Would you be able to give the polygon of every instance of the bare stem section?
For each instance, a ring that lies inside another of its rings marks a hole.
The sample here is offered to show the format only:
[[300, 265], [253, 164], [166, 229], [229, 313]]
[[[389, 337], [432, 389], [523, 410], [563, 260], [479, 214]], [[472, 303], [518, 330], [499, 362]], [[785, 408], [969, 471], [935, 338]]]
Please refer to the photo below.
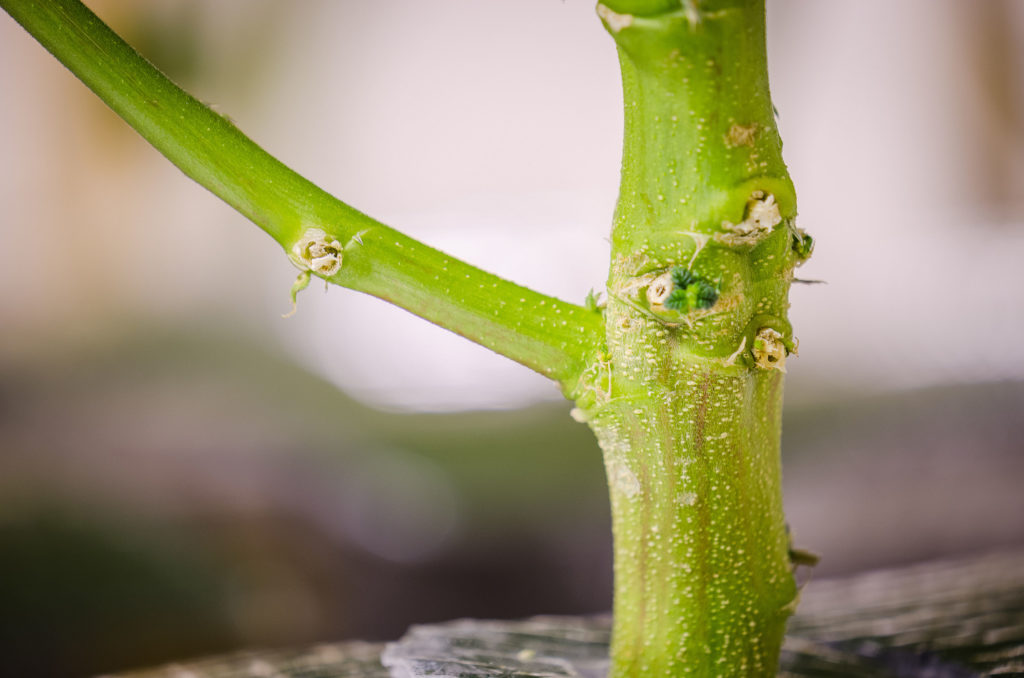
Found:
[[793, 268], [809, 254], [804, 234], [795, 228], [795, 197], [781, 154], [766, 80], [763, 1], [689, 2], [616, 0], [597, 10], [618, 45], [623, 74], [626, 127], [622, 185], [613, 231], [604, 350], [578, 395], [579, 416], [590, 423], [603, 449], [611, 495], [615, 544], [615, 615], [612, 650], [614, 678], [658, 676], [773, 676], [795, 593], [781, 499], [780, 422], [785, 357], [796, 348], [786, 311]]

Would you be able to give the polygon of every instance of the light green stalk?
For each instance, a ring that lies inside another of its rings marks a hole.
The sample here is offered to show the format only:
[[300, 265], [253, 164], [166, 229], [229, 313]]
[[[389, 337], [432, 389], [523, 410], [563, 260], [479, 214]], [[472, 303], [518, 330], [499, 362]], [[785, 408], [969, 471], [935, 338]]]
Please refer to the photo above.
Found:
[[[580, 373], [585, 356], [601, 333], [600, 316], [591, 310], [521, 287], [435, 250], [380, 223], [331, 196], [269, 155], [226, 119], [179, 88], [133, 50], [78, 0], [0, 0], [4, 9], [127, 122], [180, 169], [250, 219], [279, 243], [302, 271], [300, 281], [307, 282], [311, 273], [336, 284], [382, 298], [523, 364], [569, 388]], [[334, 256], [333, 266], [309, 259], [309, 241], [316, 240]], [[224, 266], [238, 275], [247, 275], [243, 261], [228, 261]]]
[[597, 9], [619, 48], [626, 122], [622, 185], [613, 231], [606, 320], [606, 351], [578, 396], [579, 414], [595, 431], [604, 453], [612, 504], [615, 551], [613, 678], [657, 676], [769, 676], [775, 673], [786, 620], [796, 600], [781, 500], [780, 422], [785, 355], [795, 347], [786, 314], [793, 267], [809, 252], [810, 240], [794, 227], [795, 195], [783, 161], [768, 88], [765, 57], [763, 0], [695, 3], [612, 0]]
[[[786, 355], [796, 348], [786, 311], [793, 268], [810, 254], [811, 239], [795, 227], [795, 195], [785, 167], [769, 94], [765, 58], [763, 0], [607, 0], [597, 10], [618, 45], [623, 77], [626, 126], [621, 192], [614, 225], [605, 311], [568, 304], [505, 281], [416, 242], [333, 198], [271, 157], [223, 118], [172, 84], [75, 0], [0, 0], [0, 5], [170, 160], [272, 235], [300, 269], [299, 287], [313, 276], [386, 299], [551, 377], [577, 402], [576, 416], [593, 427], [603, 450], [612, 501], [615, 542], [615, 616], [612, 678], [679, 676], [773, 676], [786, 621], [796, 599], [781, 504], [779, 455], [783, 373]], [[244, 262], [225, 262], [244, 275]]]

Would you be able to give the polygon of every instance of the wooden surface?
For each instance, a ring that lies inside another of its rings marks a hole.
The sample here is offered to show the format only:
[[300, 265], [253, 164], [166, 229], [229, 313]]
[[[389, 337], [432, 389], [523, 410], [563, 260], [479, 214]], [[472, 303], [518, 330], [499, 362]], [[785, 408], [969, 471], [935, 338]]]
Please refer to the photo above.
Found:
[[[803, 590], [799, 611], [792, 620], [783, 653], [781, 676], [845, 676], [869, 678], [957, 678], [975, 676], [1024, 676], [1024, 551], [868, 573], [847, 579], [811, 581]], [[180, 663], [132, 673], [119, 674], [120, 678], [324, 678], [450, 676], [460, 677], [569, 676], [600, 678], [606, 671], [609, 617], [541, 617], [513, 622], [467, 620], [414, 627], [398, 642], [387, 645], [347, 642], [286, 651], [255, 651]]]

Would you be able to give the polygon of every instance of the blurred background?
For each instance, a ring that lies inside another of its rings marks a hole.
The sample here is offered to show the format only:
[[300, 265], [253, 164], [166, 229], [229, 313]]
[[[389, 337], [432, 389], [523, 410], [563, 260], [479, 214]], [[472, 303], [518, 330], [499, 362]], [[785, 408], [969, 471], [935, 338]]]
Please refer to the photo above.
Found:
[[[282, 320], [295, 271], [272, 241], [161, 158], [5, 15], [0, 15], [0, 633], [4, 676], [77, 676], [252, 646], [271, 647], [347, 638], [394, 639], [410, 624], [452, 618], [595, 612], [610, 608], [611, 548], [601, 457], [588, 429], [572, 421], [555, 388], [523, 368], [374, 300], [314, 285], [301, 296], [297, 316]], [[824, 555], [815, 577], [1024, 544], [1024, 266], [1024, 4], [1010, 0], [823, 3], [771, 0], [768, 24], [773, 96], [800, 200], [800, 224], [817, 238], [817, 252], [800, 274], [829, 284], [795, 287], [791, 299], [802, 356], [790, 363], [784, 441], [786, 506], [797, 544]], [[587, 0], [418, 1], [106, 0], [89, 4], [156, 65], [300, 173], [383, 222], [507, 277], [575, 302], [603, 286], [621, 143], [621, 97], [614, 49]]]

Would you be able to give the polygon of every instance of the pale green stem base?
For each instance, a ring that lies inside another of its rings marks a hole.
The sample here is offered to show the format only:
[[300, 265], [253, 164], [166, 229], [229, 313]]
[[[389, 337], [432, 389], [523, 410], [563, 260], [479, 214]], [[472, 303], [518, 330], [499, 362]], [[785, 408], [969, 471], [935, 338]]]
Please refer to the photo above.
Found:
[[781, 505], [779, 457], [780, 409], [783, 374], [775, 370], [753, 370], [700, 359], [677, 366], [673, 382], [661, 386], [647, 381], [648, 392], [615, 399], [596, 411], [591, 423], [603, 448], [610, 487], [615, 543], [615, 625], [612, 651], [614, 676], [770, 676], [777, 670], [779, 649], [795, 595]]

